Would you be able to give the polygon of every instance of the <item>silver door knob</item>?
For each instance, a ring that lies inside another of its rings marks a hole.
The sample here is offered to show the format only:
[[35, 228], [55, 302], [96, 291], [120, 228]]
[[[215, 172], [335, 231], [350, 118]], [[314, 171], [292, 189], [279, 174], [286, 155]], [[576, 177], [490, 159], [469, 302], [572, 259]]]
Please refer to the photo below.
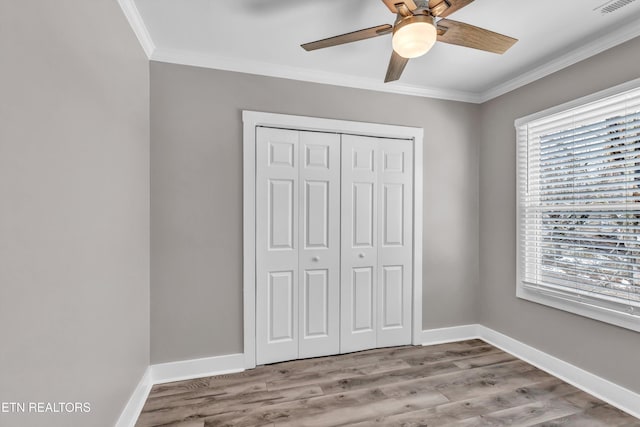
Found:
[[365, 256], [365, 254], [363, 253], [359, 253], [359, 258], [364, 258]]
[[315, 255], [312, 259], [312, 261], [317, 262], [320, 260], [320, 257], [316, 256]]

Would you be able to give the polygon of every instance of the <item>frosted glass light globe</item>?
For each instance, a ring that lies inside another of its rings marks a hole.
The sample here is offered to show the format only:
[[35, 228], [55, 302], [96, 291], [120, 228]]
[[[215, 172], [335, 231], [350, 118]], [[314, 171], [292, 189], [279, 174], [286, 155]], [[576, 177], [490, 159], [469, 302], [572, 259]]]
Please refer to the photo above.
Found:
[[435, 43], [437, 36], [437, 31], [432, 17], [424, 15], [419, 15], [415, 16], [410, 16], [405, 18], [395, 26], [392, 41], [392, 46], [396, 53], [401, 56], [409, 59], [418, 57], [428, 52]]

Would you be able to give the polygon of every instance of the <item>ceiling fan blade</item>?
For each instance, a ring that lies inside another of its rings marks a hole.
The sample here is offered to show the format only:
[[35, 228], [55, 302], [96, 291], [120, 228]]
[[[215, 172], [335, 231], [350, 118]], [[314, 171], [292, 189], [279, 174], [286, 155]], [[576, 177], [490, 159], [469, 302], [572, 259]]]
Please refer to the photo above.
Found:
[[460, 9], [466, 6], [475, 0], [446, 0], [448, 1], [440, 0], [429, 0], [429, 7], [432, 11], [435, 16], [441, 17], [445, 17], [450, 15]]
[[518, 41], [517, 39], [464, 23], [447, 19], [443, 19], [437, 22], [438, 30], [438, 34], [437, 41], [482, 50], [495, 53], [502, 54]]
[[398, 80], [401, 76], [409, 60], [399, 55], [394, 51], [393, 51], [387, 71], [385, 79], [385, 83]]
[[392, 33], [393, 28], [390, 24], [385, 24], [340, 35], [304, 44], [300, 46], [307, 51], [310, 51], [334, 46], [354, 42]]

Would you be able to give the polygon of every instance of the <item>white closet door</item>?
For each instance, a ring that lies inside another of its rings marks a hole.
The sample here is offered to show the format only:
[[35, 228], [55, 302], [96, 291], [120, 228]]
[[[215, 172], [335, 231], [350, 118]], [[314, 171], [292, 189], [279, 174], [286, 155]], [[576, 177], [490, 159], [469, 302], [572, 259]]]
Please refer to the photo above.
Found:
[[298, 141], [300, 132], [265, 128], [257, 128], [256, 161], [256, 362], [262, 364], [298, 358], [298, 268], [299, 168]]
[[380, 139], [377, 145], [378, 153], [378, 198], [379, 202], [378, 241], [378, 258], [377, 281], [378, 285], [377, 302], [377, 347], [402, 345], [411, 343], [412, 308], [412, 267], [413, 227], [412, 217], [413, 171], [413, 141]]
[[411, 141], [257, 127], [256, 159], [256, 362], [260, 364], [362, 350], [371, 348], [411, 343], [413, 196], [413, 145]]
[[299, 301], [300, 329], [299, 358], [314, 357], [339, 353], [340, 335], [339, 311], [340, 303], [340, 136], [336, 134], [313, 132], [300, 132], [300, 202], [299, 265]]
[[341, 352], [351, 352], [376, 347], [377, 312], [376, 291], [377, 269], [377, 167], [376, 138], [347, 135], [342, 135], [342, 202], [341, 225], [342, 234], [341, 277]]

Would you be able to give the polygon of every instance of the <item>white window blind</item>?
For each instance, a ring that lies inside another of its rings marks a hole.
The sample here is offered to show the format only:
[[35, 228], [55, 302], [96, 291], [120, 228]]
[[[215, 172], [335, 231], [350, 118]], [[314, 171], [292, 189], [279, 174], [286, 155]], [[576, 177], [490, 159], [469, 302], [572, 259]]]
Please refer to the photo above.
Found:
[[519, 287], [550, 297], [635, 316], [640, 314], [640, 87], [582, 105], [524, 122], [517, 121], [519, 214]]

